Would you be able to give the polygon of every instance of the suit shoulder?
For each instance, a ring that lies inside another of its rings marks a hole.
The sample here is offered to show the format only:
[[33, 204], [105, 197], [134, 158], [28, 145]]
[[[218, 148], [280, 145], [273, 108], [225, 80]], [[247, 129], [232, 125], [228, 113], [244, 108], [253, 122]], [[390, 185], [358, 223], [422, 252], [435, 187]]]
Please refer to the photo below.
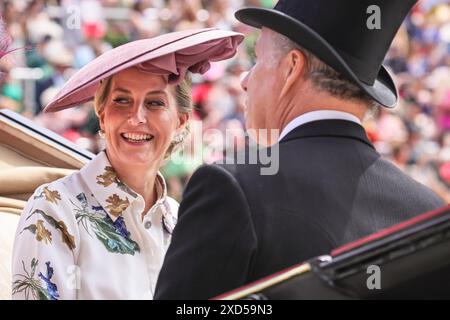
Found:
[[236, 175], [236, 171], [232, 166], [220, 164], [206, 164], [199, 167], [194, 173], [191, 180], [195, 180], [199, 179], [203, 181], [213, 180], [217, 183], [221, 183], [228, 182], [235, 183], [237, 182]]
[[397, 192], [400, 191], [414, 203], [420, 203], [425, 205], [432, 209], [445, 205], [444, 200], [428, 187], [413, 178], [401, 170], [391, 162], [384, 158], [380, 157], [375, 166], [382, 174], [387, 183], [395, 188]]
[[279, 168], [279, 153], [280, 145], [278, 144], [271, 147], [262, 147], [248, 146], [243, 150], [226, 157], [222, 160], [213, 164], [224, 169], [238, 179], [240, 177], [248, 177], [264, 175], [272, 175], [277, 173]]

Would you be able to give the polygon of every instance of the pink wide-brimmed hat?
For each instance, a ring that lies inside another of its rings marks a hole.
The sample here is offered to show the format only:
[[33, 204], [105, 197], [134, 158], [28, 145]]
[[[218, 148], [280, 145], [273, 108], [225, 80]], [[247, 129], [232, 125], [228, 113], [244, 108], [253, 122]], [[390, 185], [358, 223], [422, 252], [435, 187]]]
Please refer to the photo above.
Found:
[[238, 33], [216, 29], [196, 29], [165, 34], [154, 38], [134, 41], [118, 47], [103, 54], [85, 66], [72, 76], [56, 96], [45, 108], [44, 112], [54, 112], [75, 106], [93, 99], [96, 91], [101, 80], [109, 77], [125, 69], [135, 66], [150, 73], [161, 75], [167, 75], [170, 84], [175, 84], [184, 77], [187, 71], [204, 74], [210, 67], [210, 62], [225, 60], [235, 55], [238, 45], [243, 41], [244, 36]]

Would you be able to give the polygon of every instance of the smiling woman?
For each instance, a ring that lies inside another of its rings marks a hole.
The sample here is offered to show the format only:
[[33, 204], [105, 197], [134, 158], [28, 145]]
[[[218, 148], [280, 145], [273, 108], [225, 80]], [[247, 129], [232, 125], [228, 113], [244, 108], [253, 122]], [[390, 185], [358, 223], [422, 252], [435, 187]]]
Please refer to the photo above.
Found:
[[132, 42], [105, 53], [75, 74], [46, 108], [47, 112], [60, 110], [93, 99], [107, 148], [80, 170], [68, 176], [37, 188], [29, 200], [21, 216], [16, 236], [13, 257], [13, 299], [133, 299], [152, 298], [157, 278], [177, 220], [178, 203], [167, 195], [165, 181], [159, 171], [162, 162], [182, 140], [187, 128], [191, 106], [190, 72], [204, 73], [209, 69], [209, 61], [218, 61], [232, 57], [243, 38], [240, 34], [212, 29], [200, 29], [168, 34], [155, 38]]
[[[139, 67], [123, 71], [115, 76], [116, 81], [113, 83], [113, 76], [101, 81], [94, 98], [94, 105], [96, 114], [99, 118], [108, 102], [108, 98], [118, 105], [130, 104], [129, 96], [133, 93], [126, 89], [122, 89], [120, 84], [117, 84], [117, 81], [124, 80], [128, 75], [132, 76], [128, 79], [135, 79], [142, 80], [144, 84], [151, 83], [151, 79], [145, 79], [154, 75], [139, 72]], [[170, 101], [175, 105], [179, 115], [186, 118], [190, 115], [192, 108], [191, 85], [191, 78], [190, 73], [186, 73], [184, 79], [174, 86], [169, 86], [168, 93], [164, 90], [151, 90], [146, 93], [147, 85], [144, 89], [148, 99], [145, 103], [149, 104], [147, 108], [158, 109], [158, 107], [166, 107], [164, 99], [158, 99], [159, 95], [163, 95], [166, 100], [169, 94], [174, 101]], [[184, 130], [180, 130], [174, 137], [165, 153], [165, 157], [170, 156], [176, 147], [180, 145], [188, 131], [188, 125], [183, 118]], [[111, 92], [115, 93], [117, 97], [112, 99]], [[136, 73], [137, 77], [133, 77]], [[133, 139], [130, 135], [129, 139]], [[113, 90], [114, 83], [115, 87]]]
[[[146, 205], [144, 212], [148, 210], [154, 201], [155, 192], [153, 191], [155, 173], [160, 166], [170, 147], [176, 141], [175, 137], [182, 135], [188, 120], [191, 107], [190, 99], [184, 106], [179, 106], [177, 102], [175, 86], [168, 85], [168, 80], [166, 76], [151, 74], [137, 67], [131, 67], [118, 73], [107, 80], [105, 86], [101, 85], [96, 96], [103, 99], [95, 99], [95, 108], [100, 120], [100, 126], [106, 139], [107, 151], [108, 158], [120, 178], [134, 190], [143, 195]], [[182, 87], [187, 89], [186, 81], [182, 80], [176, 87]]]

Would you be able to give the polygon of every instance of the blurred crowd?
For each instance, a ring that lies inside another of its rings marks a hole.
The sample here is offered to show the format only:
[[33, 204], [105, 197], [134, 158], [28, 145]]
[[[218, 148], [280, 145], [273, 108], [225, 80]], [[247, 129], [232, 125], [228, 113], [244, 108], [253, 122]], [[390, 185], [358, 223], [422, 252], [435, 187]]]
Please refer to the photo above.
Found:
[[[239, 23], [234, 17], [234, 12], [244, 6], [273, 7], [275, 1], [271, 0], [35, 0], [2, 0], [0, 4], [1, 15], [14, 41], [12, 48], [26, 48], [16, 51], [0, 62], [0, 107], [16, 111], [85, 148], [95, 153], [105, 147], [97, 135], [99, 128], [91, 103], [53, 114], [43, 114], [42, 110], [72, 74], [104, 52], [129, 41], [156, 36], [162, 33], [192, 28], [213, 27], [245, 33], [247, 37], [236, 57], [222, 63], [214, 63], [206, 74], [194, 77], [193, 96], [195, 110], [190, 130], [193, 137], [201, 137], [206, 149], [189, 148], [190, 152], [201, 152], [201, 157], [190, 157], [190, 161], [183, 161], [187, 151], [168, 161], [163, 170], [168, 182], [171, 195], [179, 199], [184, 185], [192, 172], [200, 163], [218, 160], [224, 154], [222, 139], [216, 134], [228, 130], [244, 133], [243, 93], [240, 87], [240, 75], [252, 67], [254, 43], [258, 35], [256, 31]], [[401, 27], [386, 58], [385, 64], [395, 76], [401, 98], [399, 105], [394, 109], [381, 109], [367, 118], [364, 124], [370, 138], [380, 152], [417, 180], [432, 188], [450, 203], [450, 0], [421, 0]], [[246, 142], [242, 139], [232, 146], [241, 146]]]

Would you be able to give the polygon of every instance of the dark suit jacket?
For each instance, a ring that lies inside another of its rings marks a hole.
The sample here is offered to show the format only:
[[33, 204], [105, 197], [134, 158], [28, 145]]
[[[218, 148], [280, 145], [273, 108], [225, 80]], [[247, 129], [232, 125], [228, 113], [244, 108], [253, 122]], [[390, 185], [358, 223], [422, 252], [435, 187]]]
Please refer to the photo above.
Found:
[[363, 128], [358, 124], [342, 120], [322, 120], [305, 124], [293, 130], [279, 144], [279, 172], [275, 175], [260, 175], [260, 165], [206, 165], [196, 171], [187, 186], [179, 213], [179, 219], [158, 280], [155, 299], [207, 299], [316, 256], [329, 253], [332, 249], [427, 211], [443, 206], [444, 202], [429, 189], [410, 178], [389, 162], [380, 157], [368, 139]]

